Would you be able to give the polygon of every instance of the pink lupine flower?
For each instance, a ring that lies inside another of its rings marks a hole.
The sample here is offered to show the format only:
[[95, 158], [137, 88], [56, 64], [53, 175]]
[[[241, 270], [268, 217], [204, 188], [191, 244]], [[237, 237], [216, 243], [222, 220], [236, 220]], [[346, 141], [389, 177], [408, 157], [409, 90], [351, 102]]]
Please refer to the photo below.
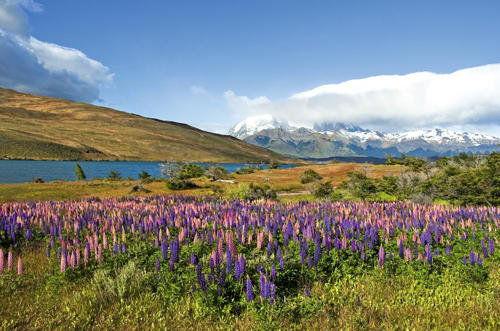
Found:
[[22, 275], [23, 273], [22, 264], [22, 260], [20, 255], [18, 258], [18, 275]]

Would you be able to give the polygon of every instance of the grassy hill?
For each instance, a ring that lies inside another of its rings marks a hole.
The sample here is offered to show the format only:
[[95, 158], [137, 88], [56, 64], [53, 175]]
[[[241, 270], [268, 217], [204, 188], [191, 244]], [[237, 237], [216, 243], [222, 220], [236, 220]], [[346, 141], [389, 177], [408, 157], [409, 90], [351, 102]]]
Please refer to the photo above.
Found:
[[266, 149], [249, 144], [230, 136], [206, 132], [185, 124], [142, 117], [137, 115], [102, 107], [60, 99], [26, 94], [7, 89], [0, 88], [0, 159], [75, 160], [117, 160], [140, 161], [160, 161], [172, 158], [177, 161], [217, 162], [222, 163], [242, 163], [267, 161], [272, 159], [287, 162], [293, 161], [281, 155]]

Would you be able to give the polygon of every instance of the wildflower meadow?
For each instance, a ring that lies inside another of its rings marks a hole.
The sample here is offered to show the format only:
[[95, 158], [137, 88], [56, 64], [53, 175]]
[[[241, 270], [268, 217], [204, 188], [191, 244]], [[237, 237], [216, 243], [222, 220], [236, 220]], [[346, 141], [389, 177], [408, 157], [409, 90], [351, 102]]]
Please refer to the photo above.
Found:
[[[99, 328], [116, 327], [140, 328], [146, 323], [154, 328], [168, 328], [169, 323], [185, 323], [185, 329], [196, 326], [230, 328], [314, 328], [337, 327], [348, 329], [390, 329], [390, 325], [410, 329], [432, 328], [443, 329], [500, 329], [498, 302], [500, 298], [499, 243], [500, 209], [491, 207], [455, 207], [436, 205], [422, 205], [406, 202], [381, 203], [359, 202], [289, 202], [229, 200], [214, 197], [158, 196], [134, 197], [55, 202], [19, 202], [0, 205], [0, 280], [3, 304], [36, 295], [38, 301], [48, 294], [53, 300], [50, 309], [33, 307], [35, 299], [26, 300], [24, 309], [38, 312], [28, 318], [12, 307], [3, 310], [0, 316], [4, 328], [35, 329], [49, 327]], [[114, 321], [105, 320], [102, 311], [115, 310]], [[148, 297], [141, 314], [132, 307]], [[156, 314], [169, 314], [171, 318], [153, 318]], [[65, 305], [66, 313], [56, 312], [59, 305]], [[171, 317], [182, 311], [185, 317]], [[22, 291], [30, 288], [31, 295]]]

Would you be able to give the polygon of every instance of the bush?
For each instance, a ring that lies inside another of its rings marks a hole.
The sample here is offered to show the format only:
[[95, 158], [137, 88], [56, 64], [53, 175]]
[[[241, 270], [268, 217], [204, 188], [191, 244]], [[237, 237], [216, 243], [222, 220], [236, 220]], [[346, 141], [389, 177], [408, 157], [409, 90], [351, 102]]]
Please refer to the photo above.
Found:
[[201, 166], [196, 164], [188, 164], [182, 166], [182, 172], [178, 175], [178, 179], [186, 179], [197, 178], [203, 176], [203, 170]]
[[317, 198], [323, 198], [329, 196], [333, 191], [333, 187], [331, 183], [332, 182], [328, 182], [316, 181], [314, 182], [308, 186], [309, 191]]
[[253, 173], [258, 170], [261, 170], [257, 167], [249, 164], [250, 165], [247, 165], [243, 168], [238, 169], [236, 172], [236, 174], [242, 175], [245, 174], [249, 174]]
[[222, 179], [226, 177], [228, 172], [225, 168], [219, 165], [210, 165], [210, 166], [204, 168], [204, 175], [214, 181]]
[[109, 270], [103, 269], [96, 271], [92, 280], [92, 289], [98, 304], [111, 303], [142, 294], [143, 288], [143, 283], [147, 276], [146, 272], [138, 268], [134, 261], [131, 261], [118, 271], [113, 278]]
[[142, 183], [148, 183], [152, 182], [152, 179], [150, 174], [144, 170], [142, 170], [142, 171], [138, 176]]
[[115, 180], [121, 180], [122, 178], [119, 172], [115, 170], [110, 170], [110, 172], [108, 176], [108, 179]]
[[75, 163], [75, 172], [77, 181], [84, 180], [86, 179], [86, 176], [83, 171], [81, 167], [78, 163]]
[[268, 166], [269, 171], [270, 170], [279, 168], [279, 167], [283, 164], [277, 161], [271, 161]]
[[250, 200], [251, 201], [263, 199], [273, 200], [277, 200], [277, 195], [275, 191], [267, 184], [261, 185], [257, 185], [252, 183], [248, 186], [240, 183], [237, 187], [233, 188], [232, 187], [226, 190], [226, 196], [230, 199]]
[[131, 190], [130, 193], [148, 193], [151, 191], [147, 189], [141, 184], [138, 185], [134, 185]]
[[299, 176], [300, 183], [305, 184], [313, 182], [317, 180], [322, 180], [320, 179], [324, 178], [315, 171], [311, 169], [309, 169], [305, 171]]
[[43, 177], [35, 177], [31, 179], [30, 183], [45, 183], [45, 181], [41, 178]]
[[195, 188], [196, 186], [194, 183], [188, 180], [174, 178], [172, 179], [166, 179], [165, 181], [166, 183], [166, 187], [171, 190], [181, 190]]
[[343, 194], [339, 191], [338, 190], [334, 190], [330, 193], [329, 197], [331, 201], [342, 201], [344, 198]]

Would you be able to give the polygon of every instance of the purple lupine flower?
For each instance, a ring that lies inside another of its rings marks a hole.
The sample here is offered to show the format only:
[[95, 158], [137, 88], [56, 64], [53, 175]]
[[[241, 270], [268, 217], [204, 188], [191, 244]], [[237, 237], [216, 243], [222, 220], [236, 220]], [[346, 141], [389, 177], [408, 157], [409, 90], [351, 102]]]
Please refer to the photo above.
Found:
[[273, 263], [271, 271], [271, 277], [273, 280], [276, 279], [276, 267]]
[[204, 275], [201, 275], [199, 279], [200, 287], [204, 293], [205, 292], [206, 292], [208, 288], [208, 285], [206, 279]]
[[46, 257], [49, 258], [50, 258], [50, 248], [49, 244], [46, 248]]
[[248, 275], [247, 276], [246, 288], [247, 292], [247, 300], [248, 302], [253, 301], [253, 294], [252, 283]]
[[465, 255], [464, 254], [463, 260], [463, 264], [466, 265], [467, 265], [467, 259]]
[[432, 265], [432, 254], [430, 245], [427, 245], [426, 250], [427, 251], [426, 254], [428, 256], [426, 256], [428, 264]]
[[448, 243], [450, 242], [447, 242], [446, 247], [446, 254], [448, 257], [451, 253], [452, 248], [450, 244]]
[[476, 261], [476, 257], [475, 254], [471, 248], [470, 253], [470, 261], [472, 266], [474, 266]]
[[260, 276], [260, 287], [261, 295], [263, 298], [267, 298], [266, 287], [266, 280], [264, 275], [262, 273]]
[[202, 275], [202, 271], [201, 266], [199, 263], [196, 268], [197, 275], [198, 281], [199, 279], [199, 282]]
[[163, 260], [167, 260], [168, 256], [168, 248], [167, 243], [163, 240], [161, 243], [161, 252], [162, 258]]
[[379, 254], [379, 267], [382, 268], [385, 262], [385, 260], [386, 256], [385, 251], [382, 244], [380, 245]]
[[272, 253], [272, 243], [270, 242], [268, 242], [267, 253], [267, 255], [269, 258]]
[[231, 268], [231, 252], [228, 246], [226, 249], [226, 259], [227, 269], [227, 273], [230, 274], [232, 269]]
[[486, 246], [484, 246], [482, 247], [484, 258], [488, 258], [488, 248], [487, 250]]
[[21, 256], [19, 256], [18, 259], [18, 275], [22, 275], [23, 274], [22, 263]]
[[308, 268], [311, 269], [312, 267], [312, 263], [310, 255], [308, 255], [308, 259], [307, 264], [308, 262]]
[[121, 249], [121, 253], [124, 254], [127, 252], [126, 245], [125, 243], [122, 243]]
[[495, 244], [492, 238], [490, 238], [489, 241], [489, 254], [492, 255], [494, 254], [495, 248]]
[[5, 263], [5, 259], [3, 250], [0, 247], [0, 276], [4, 274]]
[[223, 288], [225, 287], [226, 275], [226, 269], [223, 268], [221, 271], [221, 274], [219, 278], [219, 283], [222, 289]]
[[269, 296], [270, 300], [270, 304], [274, 304], [276, 300], [276, 295], [275, 286], [271, 281], [269, 287], [270, 291], [270, 295]]
[[351, 252], [354, 253], [357, 251], [357, 247], [355, 239], [352, 239], [351, 244]]
[[238, 281], [240, 280], [240, 264], [238, 259], [236, 259], [235, 262], [235, 280]]
[[[191, 265], [196, 265], [196, 257], [194, 253], [195, 252], [191, 253], [191, 257], [190, 262]], [[213, 261], [213, 259], [210, 260]]]
[[308, 297], [311, 295], [309, 289], [307, 288], [307, 284], [305, 287], [305, 295]]
[[8, 256], [7, 261], [8, 271], [12, 271], [13, 267], [13, 255], [12, 250], [9, 250], [8, 252]]
[[317, 242], [314, 254], [314, 258], [313, 263], [315, 267], [316, 267], [320, 258], [321, 251], [321, 247]]
[[240, 275], [244, 274], [245, 270], [245, 267], [246, 261], [244, 257], [244, 255], [242, 255], [240, 259]]
[[478, 266], [482, 267], [483, 266], [483, 262], [482, 258], [478, 253], [478, 262], [477, 260]]
[[401, 240], [399, 246], [399, 255], [400, 259], [404, 259], [404, 249], [403, 240]]
[[278, 247], [277, 252], [277, 258], [280, 265], [280, 271], [284, 271], [284, 261], [281, 250]]

